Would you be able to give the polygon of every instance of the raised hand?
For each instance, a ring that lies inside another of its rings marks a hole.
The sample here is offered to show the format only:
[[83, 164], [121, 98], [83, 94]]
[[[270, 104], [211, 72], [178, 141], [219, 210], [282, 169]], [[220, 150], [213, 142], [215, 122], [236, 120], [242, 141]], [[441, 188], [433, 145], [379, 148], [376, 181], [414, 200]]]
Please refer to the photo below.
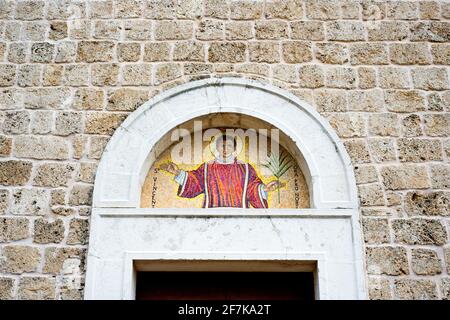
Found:
[[169, 163], [164, 163], [159, 166], [159, 169], [163, 170], [167, 172], [175, 175], [175, 176], [179, 174], [180, 172], [180, 170], [177, 165], [172, 162], [167, 162]]
[[271, 192], [277, 190], [277, 189], [282, 187], [286, 184], [280, 182], [276, 180], [274, 180], [270, 182], [265, 186], [264, 191], [269, 192]]

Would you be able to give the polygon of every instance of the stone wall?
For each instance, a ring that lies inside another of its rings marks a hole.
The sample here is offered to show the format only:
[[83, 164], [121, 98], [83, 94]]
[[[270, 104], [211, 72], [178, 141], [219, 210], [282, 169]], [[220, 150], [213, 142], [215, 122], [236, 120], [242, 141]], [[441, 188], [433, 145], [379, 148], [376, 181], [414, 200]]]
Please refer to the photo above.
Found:
[[204, 77], [236, 76], [259, 79], [290, 91], [311, 104], [329, 121], [343, 141], [354, 163], [360, 198], [370, 299], [450, 299], [450, 190], [450, 90], [449, 79], [450, 49], [450, 3], [446, 1], [400, 1], [268, 0], [264, 1], [234, 0], [130, 0], [110, 1], [66, 0], [0, 1], [0, 299], [82, 299], [91, 198], [96, 166], [109, 138], [127, 115], [155, 94], [170, 87]]

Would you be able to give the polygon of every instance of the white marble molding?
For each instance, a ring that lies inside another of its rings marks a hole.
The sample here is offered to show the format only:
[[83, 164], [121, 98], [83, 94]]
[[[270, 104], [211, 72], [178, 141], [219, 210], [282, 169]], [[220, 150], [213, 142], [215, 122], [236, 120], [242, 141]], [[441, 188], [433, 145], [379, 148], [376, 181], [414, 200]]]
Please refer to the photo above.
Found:
[[[255, 261], [304, 262], [315, 266], [316, 299], [366, 299], [367, 295], [356, 185], [351, 161], [343, 145], [329, 124], [312, 107], [289, 92], [257, 81], [238, 78], [210, 78], [181, 85], [163, 92], [142, 105], [125, 120], [111, 138], [102, 156], [95, 179], [87, 268], [85, 299], [134, 299], [135, 273], [144, 265], [163, 260], [177, 268], [177, 261], [230, 261], [234, 260]], [[160, 152], [170, 144], [167, 138], [170, 131], [181, 124], [202, 116], [221, 112], [240, 114], [260, 119], [280, 129], [293, 143], [289, 151], [295, 154], [309, 186], [311, 209], [170, 209], [139, 208], [141, 188], [149, 168]]]

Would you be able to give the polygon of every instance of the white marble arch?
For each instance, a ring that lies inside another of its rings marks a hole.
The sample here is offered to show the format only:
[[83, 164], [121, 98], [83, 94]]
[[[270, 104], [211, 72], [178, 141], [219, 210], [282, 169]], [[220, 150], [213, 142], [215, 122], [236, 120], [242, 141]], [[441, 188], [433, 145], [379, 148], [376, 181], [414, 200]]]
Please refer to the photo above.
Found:
[[[280, 256], [320, 256], [321, 273], [317, 266], [316, 277], [321, 283], [317, 284], [316, 297], [322, 299], [362, 299], [367, 298], [356, 185], [351, 161], [343, 145], [328, 123], [312, 107], [287, 91], [257, 81], [239, 78], [210, 78], [184, 84], [165, 91], [145, 103], [129, 116], [115, 132], [103, 153], [95, 179], [85, 293], [85, 299], [132, 299], [134, 285], [132, 256], [135, 261], [162, 259], [175, 260], [187, 257], [196, 260], [206, 256], [201, 252], [208, 252], [210, 257], [227, 260], [229, 256], [252, 260], [265, 259], [280, 260]], [[311, 209], [163, 209], [139, 208], [141, 188], [149, 168], [161, 150], [168, 146], [167, 133], [182, 123], [209, 114], [222, 112], [243, 114], [260, 119], [278, 128], [291, 139], [300, 154], [298, 158], [310, 190]], [[313, 262], [318, 266], [318, 260], [304, 258]]]

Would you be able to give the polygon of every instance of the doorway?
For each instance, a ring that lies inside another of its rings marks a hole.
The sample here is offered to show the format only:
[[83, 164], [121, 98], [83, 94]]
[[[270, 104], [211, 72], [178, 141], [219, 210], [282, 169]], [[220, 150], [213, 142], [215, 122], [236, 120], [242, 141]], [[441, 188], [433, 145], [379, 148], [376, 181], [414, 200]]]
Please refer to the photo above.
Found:
[[314, 274], [310, 272], [138, 272], [136, 278], [136, 300], [143, 300], [299, 300], [314, 300]]
[[250, 260], [150, 260], [133, 260], [135, 299], [140, 300], [313, 300], [318, 297], [317, 266], [315, 261]]

